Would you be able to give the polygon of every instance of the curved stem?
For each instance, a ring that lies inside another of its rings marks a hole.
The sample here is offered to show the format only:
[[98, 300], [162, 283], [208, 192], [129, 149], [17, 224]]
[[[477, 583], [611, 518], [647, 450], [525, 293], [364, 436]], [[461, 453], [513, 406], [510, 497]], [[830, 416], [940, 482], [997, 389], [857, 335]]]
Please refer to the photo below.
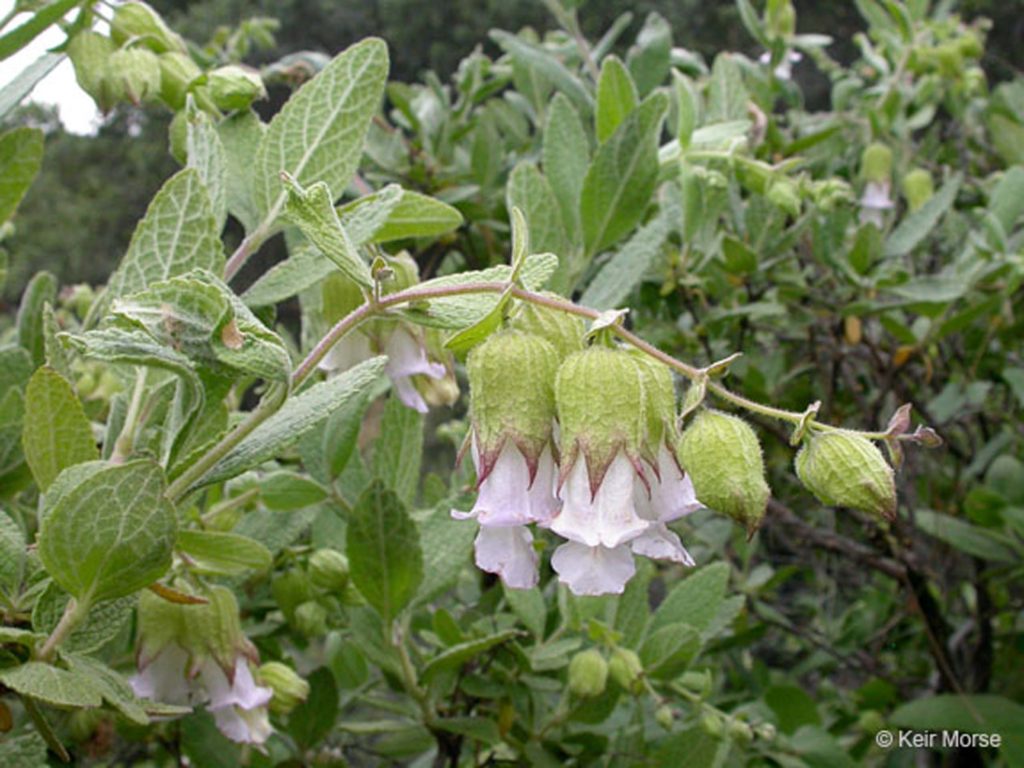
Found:
[[[503, 293], [510, 288], [505, 280], [454, 285], [414, 287], [388, 295], [362, 305], [340, 320], [320, 341], [294, 371], [291, 386], [295, 389], [304, 382], [335, 343], [362, 323], [395, 307], [438, 298], [485, 293]], [[608, 329], [623, 341], [656, 359], [691, 380], [696, 380], [706, 376], [705, 371], [674, 358], [620, 325], [612, 325]], [[805, 413], [777, 408], [759, 403], [733, 392], [717, 381], [708, 380], [707, 389], [718, 397], [748, 411], [795, 424], [801, 423]], [[569, 300], [545, 295], [512, 285], [511, 295], [520, 300], [593, 320], [603, 315], [599, 311], [578, 305]], [[839, 428], [811, 421], [810, 428], [819, 431], [831, 431]], [[879, 432], [857, 432], [871, 439], [882, 439], [885, 435]]]
[[59, 646], [87, 616], [89, 611], [88, 601], [79, 602], [75, 598], [71, 598], [68, 602], [60, 620], [39, 651], [37, 657], [39, 661], [47, 662], [51, 661]]

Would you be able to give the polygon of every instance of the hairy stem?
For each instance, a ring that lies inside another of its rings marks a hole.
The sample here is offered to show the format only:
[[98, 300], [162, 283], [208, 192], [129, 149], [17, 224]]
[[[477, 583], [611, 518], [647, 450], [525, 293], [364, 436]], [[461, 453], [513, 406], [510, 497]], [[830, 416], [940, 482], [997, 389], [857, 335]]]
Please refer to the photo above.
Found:
[[144, 367], [137, 367], [136, 372], [136, 380], [124, 423], [114, 445], [110, 460], [111, 464], [122, 464], [131, 453], [133, 449], [135, 436], [140, 419], [140, 414], [142, 410], [142, 403], [145, 391], [148, 369]]
[[52, 660], [59, 646], [87, 616], [89, 611], [88, 601], [78, 602], [75, 598], [71, 598], [67, 604], [63, 614], [57, 625], [46, 640], [37, 655], [39, 661], [48, 662]]

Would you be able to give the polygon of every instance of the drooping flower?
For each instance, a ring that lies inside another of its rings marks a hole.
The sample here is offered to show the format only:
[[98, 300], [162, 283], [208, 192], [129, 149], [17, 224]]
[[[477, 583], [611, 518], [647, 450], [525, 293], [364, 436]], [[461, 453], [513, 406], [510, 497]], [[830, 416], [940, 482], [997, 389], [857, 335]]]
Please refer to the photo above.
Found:
[[451, 511], [456, 519], [476, 518], [481, 527], [475, 542], [476, 564], [483, 570], [498, 574], [509, 587], [529, 588], [537, 584], [537, 556], [532, 546], [532, 535], [526, 525], [548, 522], [558, 507], [553, 491], [556, 463], [553, 430], [555, 413], [554, 382], [558, 359], [555, 349], [541, 337], [512, 330], [504, 330], [494, 334], [470, 352], [467, 362], [471, 395], [471, 423], [470, 448], [477, 476], [478, 497], [471, 512]]
[[[700, 508], [689, 481], [669, 448], [676, 436], [674, 389], [669, 369], [647, 357], [604, 348], [594, 348], [569, 360], [559, 373], [558, 401], [566, 454], [564, 467], [575, 459], [559, 493], [564, 506], [550, 528], [570, 541], [558, 547], [552, 558], [552, 567], [575, 594], [589, 595], [621, 593], [635, 572], [634, 554], [690, 565], [694, 562], [675, 533], [666, 524]], [[599, 475], [596, 489], [592, 476]]]
[[272, 732], [267, 710], [273, 691], [256, 683], [250, 665], [257, 661], [255, 649], [241, 631], [236, 600], [229, 589], [214, 586], [204, 596], [209, 602], [201, 605], [187, 605], [171, 603], [149, 592], [143, 592], [139, 604], [139, 646], [137, 654], [138, 673], [129, 680], [136, 695], [171, 704], [195, 706], [202, 704], [212, 713], [218, 728], [230, 739], [241, 743], [263, 744]]
[[859, 202], [860, 206], [859, 220], [861, 224], [871, 223], [880, 229], [884, 224], [884, 212], [893, 208], [894, 203], [891, 197], [892, 155], [891, 149], [883, 144], [875, 142], [864, 149], [861, 160], [861, 174], [865, 181], [865, 186]]

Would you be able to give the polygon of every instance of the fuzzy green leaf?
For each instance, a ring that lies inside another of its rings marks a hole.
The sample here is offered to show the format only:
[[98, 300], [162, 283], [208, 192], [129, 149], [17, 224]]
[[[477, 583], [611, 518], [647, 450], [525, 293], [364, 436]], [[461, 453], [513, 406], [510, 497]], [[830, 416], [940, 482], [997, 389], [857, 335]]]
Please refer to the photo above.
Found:
[[542, 154], [544, 175], [548, 181], [560, 208], [565, 229], [571, 241], [577, 244], [580, 240], [579, 200], [590, 159], [588, 138], [578, 115], [569, 101], [563, 94], [556, 94], [551, 103], [543, 136]]
[[99, 455], [88, 419], [72, 387], [60, 374], [48, 367], [41, 367], [33, 375], [26, 389], [22, 442], [26, 460], [41, 492], [45, 492], [60, 472], [69, 466], [98, 459]]
[[421, 545], [417, 529], [398, 496], [377, 479], [364, 492], [352, 511], [347, 534], [347, 552], [350, 563], [352, 581], [366, 599], [376, 610], [387, 626], [415, 596], [424, 575]]
[[4, 222], [12, 216], [41, 167], [43, 152], [43, 132], [36, 128], [25, 128], [11, 130], [0, 135], [0, 223]]
[[[39, 532], [39, 557], [54, 580], [79, 601], [93, 603], [130, 594], [150, 584], [162, 575], [170, 565], [177, 524], [174, 508], [163, 496], [165, 483], [162, 469], [150, 460], [140, 460], [117, 466], [95, 467], [89, 475], [61, 493], [48, 507]], [[64, 472], [73, 473], [84, 464]]]
[[43, 663], [34, 661], [0, 672], [0, 683], [21, 694], [54, 706], [63, 707], [99, 707], [102, 702], [101, 694], [89, 676], [78, 672], [73, 672]]
[[[78, 625], [61, 646], [62, 652], [71, 651], [86, 653], [93, 652], [101, 648], [119, 634], [132, 617], [135, 600], [133, 595], [103, 602], [92, 606], [85, 621]], [[32, 624], [34, 630], [45, 635], [51, 634], [60, 620], [70, 599], [69, 595], [53, 582], [49, 583], [37, 600], [32, 612]]]
[[631, 75], [620, 59], [614, 55], [606, 58], [602, 64], [597, 93], [597, 100], [595, 112], [595, 129], [598, 142], [602, 143], [608, 139], [623, 121], [636, 107], [639, 101], [637, 87]]
[[373, 457], [373, 473], [407, 505], [413, 505], [419, 481], [423, 444], [423, 415], [405, 406], [398, 397], [393, 396], [387, 399], [380, 428], [380, 434], [376, 442]]
[[729, 575], [729, 567], [727, 563], [717, 562], [700, 568], [675, 586], [669, 593], [651, 618], [648, 628], [648, 637], [667, 625], [680, 623], [686, 624], [700, 631], [714, 619], [724, 599]]
[[0, 509], [0, 592], [10, 597], [14, 594], [22, 582], [26, 556], [26, 544], [24, 533], [18, 524], [5, 512]]
[[150, 203], [145, 217], [136, 228], [124, 258], [108, 283], [109, 297], [116, 298], [142, 290], [153, 284], [198, 269], [205, 269], [215, 274], [221, 274], [224, 266], [223, 248], [218, 236], [219, 232], [207, 189], [198, 170], [187, 167], [169, 179]]
[[371, 38], [353, 45], [341, 53], [293, 95], [269, 125], [253, 161], [255, 174], [253, 196], [256, 207], [271, 228], [284, 206], [287, 193], [281, 189], [280, 174], [286, 172], [305, 188], [322, 181], [339, 195], [346, 188], [359, 162], [370, 120], [379, 108], [388, 71], [388, 57], [386, 45], [381, 39]]
[[227, 157], [224, 145], [215, 127], [207, 114], [193, 108], [186, 111], [188, 124], [186, 137], [187, 167], [196, 169], [206, 187], [218, 233], [223, 229], [227, 214]]
[[178, 533], [177, 547], [188, 556], [194, 565], [194, 569], [202, 573], [213, 575], [236, 575], [250, 571], [265, 571], [273, 562], [272, 554], [265, 546], [250, 538], [232, 533], [216, 531], [183, 530]]

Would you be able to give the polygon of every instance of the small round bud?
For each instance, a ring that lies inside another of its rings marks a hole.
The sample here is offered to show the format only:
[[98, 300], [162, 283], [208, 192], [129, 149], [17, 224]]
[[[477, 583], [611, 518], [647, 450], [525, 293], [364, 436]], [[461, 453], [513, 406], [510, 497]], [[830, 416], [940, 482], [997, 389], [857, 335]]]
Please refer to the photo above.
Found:
[[914, 168], [903, 177], [902, 184], [902, 189], [909, 208], [912, 212], [921, 208], [934, 195], [934, 184], [931, 174], [923, 168]]
[[749, 723], [735, 718], [730, 718], [727, 722], [727, 731], [729, 736], [733, 739], [742, 743], [748, 743], [752, 741], [754, 736], [753, 730]]
[[271, 586], [271, 591], [274, 599], [289, 623], [294, 623], [294, 614], [299, 605], [314, 599], [314, 595], [312, 585], [307, 575], [302, 570], [292, 569], [281, 574], [274, 579]]
[[228, 65], [211, 71], [208, 75], [208, 83], [209, 93], [215, 105], [225, 111], [231, 111], [247, 109], [253, 101], [266, 98], [266, 92], [262, 79], [256, 71], [237, 65]]
[[759, 525], [765, 513], [770, 492], [765, 476], [764, 463], [758, 438], [751, 427], [740, 418], [714, 410], [707, 409], [699, 412], [684, 432], [679, 442], [677, 455], [681, 465], [690, 476], [698, 500], [708, 507], [728, 516], [745, 526], [751, 535]]
[[191, 84], [202, 75], [202, 71], [189, 55], [177, 52], [171, 52], [160, 55], [159, 59], [161, 80], [160, 91], [160, 97], [168, 107], [174, 110], [179, 110], [184, 107]]
[[309, 683], [295, 672], [292, 668], [283, 663], [272, 661], [261, 665], [258, 670], [257, 677], [262, 684], [271, 688], [273, 694], [269, 707], [271, 711], [280, 714], [288, 714], [301, 702], [306, 700], [310, 691]]
[[349, 561], [345, 555], [333, 549], [321, 549], [314, 552], [309, 561], [309, 567], [310, 579], [315, 586], [332, 593], [339, 592], [344, 589], [348, 582], [349, 576]]
[[784, 212], [795, 218], [800, 214], [801, 206], [801, 199], [797, 186], [790, 179], [778, 179], [769, 186], [766, 198], [774, 205]]
[[660, 725], [667, 730], [671, 729], [675, 719], [675, 715], [671, 707], [667, 705], [665, 705], [658, 708], [655, 713], [655, 720]]
[[175, 50], [184, 53], [187, 49], [182, 39], [168, 27], [159, 14], [148, 5], [142, 2], [127, 2], [116, 8], [111, 25], [111, 36], [117, 45], [123, 45], [132, 40], [137, 39], [148, 48], [157, 53], [163, 53]]
[[884, 719], [880, 713], [876, 710], [867, 710], [862, 713], [858, 720], [858, 726], [864, 732], [872, 735], [884, 729], [886, 724]]
[[387, 266], [391, 269], [393, 276], [384, 286], [386, 294], [398, 292], [410, 288], [419, 283], [419, 267], [416, 261], [408, 252], [404, 250], [393, 256], [382, 256]]
[[[584, 321], [580, 317], [548, 307], [526, 302], [522, 302], [512, 316], [510, 322], [512, 328], [536, 335], [548, 341], [555, 349], [561, 362], [571, 354], [582, 350], [585, 331]], [[556, 298], [561, 298], [554, 294], [542, 294]]]
[[512, 330], [504, 330], [494, 334], [472, 349], [467, 359], [467, 370], [470, 386], [472, 424], [484, 468], [495, 461], [506, 439], [511, 439], [529, 461], [536, 462], [550, 442], [555, 411], [555, 381], [559, 358], [552, 345], [535, 335]]
[[103, 84], [110, 87], [109, 95], [119, 94], [137, 105], [144, 101], [157, 96], [160, 90], [161, 76], [159, 59], [150, 51], [138, 48], [116, 50], [109, 58], [103, 78]]
[[803, 484], [824, 504], [846, 507], [889, 519], [894, 518], [897, 504], [893, 471], [878, 448], [869, 440], [856, 434], [840, 430], [813, 434], [797, 455], [795, 462], [797, 475]]
[[861, 160], [861, 174], [866, 181], [880, 183], [889, 182], [891, 178], [893, 158], [891, 149], [882, 143], [871, 143], [863, 152]]
[[961, 54], [966, 58], [979, 59], [984, 53], [984, 43], [978, 31], [974, 29], [968, 29], [965, 33], [958, 38], [956, 42]]
[[702, 716], [700, 722], [701, 729], [707, 734], [715, 738], [721, 738], [724, 734], [724, 724], [721, 717], [716, 713], [708, 711]]
[[634, 695], [638, 695], [644, 691], [643, 674], [643, 666], [639, 657], [633, 650], [624, 648], [616, 648], [611, 657], [608, 666], [612, 680], [624, 690]]
[[77, 82], [87, 94], [97, 102], [100, 109], [105, 112], [111, 108], [113, 104], [99, 103], [103, 94], [101, 84], [105, 74], [108, 60], [116, 48], [113, 42], [108, 38], [90, 30], [85, 30], [73, 36], [67, 46], [68, 55], [74, 67]]
[[296, 607], [294, 617], [294, 624], [297, 630], [306, 637], [313, 638], [325, 635], [328, 630], [326, 609], [316, 601], [307, 601]]
[[569, 690], [573, 695], [584, 698], [597, 697], [605, 691], [609, 669], [608, 664], [600, 652], [594, 649], [590, 649], [576, 654], [570, 661], [568, 673]]
[[795, 33], [796, 23], [796, 13], [790, 0], [769, 0], [766, 10], [765, 17], [766, 25], [772, 34], [779, 37], [789, 37]]
[[647, 425], [644, 403], [643, 375], [635, 357], [624, 350], [600, 346], [594, 346], [567, 357], [559, 369], [555, 389], [565, 468], [572, 466], [580, 450], [586, 458], [592, 488], [598, 487], [608, 467], [621, 449], [631, 456], [638, 456], [642, 447]]
[[760, 723], [755, 729], [755, 733], [758, 739], [765, 741], [773, 741], [777, 734], [777, 728], [771, 723]]

